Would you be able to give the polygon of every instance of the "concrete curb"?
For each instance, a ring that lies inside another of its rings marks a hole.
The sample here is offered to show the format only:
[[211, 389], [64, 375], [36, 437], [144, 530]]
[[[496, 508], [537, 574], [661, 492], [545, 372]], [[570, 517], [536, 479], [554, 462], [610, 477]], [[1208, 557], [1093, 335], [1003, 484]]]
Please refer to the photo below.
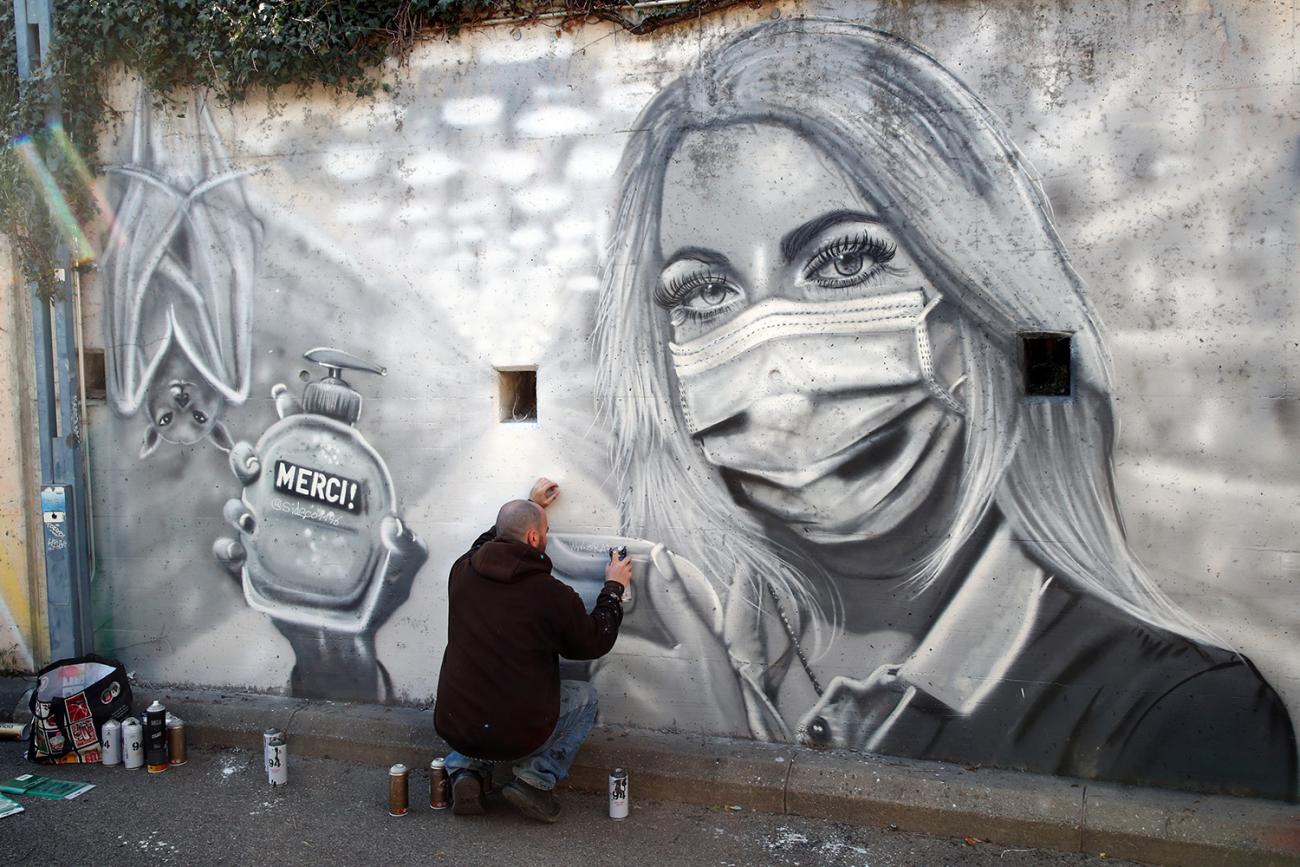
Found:
[[[709, 805], [737, 805], [750, 810], [797, 815], [953, 837], [971, 836], [1004, 846], [1080, 851], [1161, 864], [1198, 865], [1300, 865], [1300, 805], [1142, 788], [990, 769], [969, 770], [958, 765], [838, 752], [817, 752], [789, 745], [601, 727], [586, 741], [566, 785], [584, 791], [605, 792], [610, 768], [628, 768], [635, 796]], [[290, 754], [344, 759], [383, 767], [399, 761], [419, 770], [447, 748], [433, 731], [431, 712], [409, 708], [343, 704], [242, 693], [159, 688], [147, 692], [185, 720], [190, 745], [261, 750], [261, 731], [274, 725], [288, 733]], [[0, 697], [21, 693], [10, 679], [0, 678]], [[9, 713], [9, 702], [0, 705], [0, 718]]]

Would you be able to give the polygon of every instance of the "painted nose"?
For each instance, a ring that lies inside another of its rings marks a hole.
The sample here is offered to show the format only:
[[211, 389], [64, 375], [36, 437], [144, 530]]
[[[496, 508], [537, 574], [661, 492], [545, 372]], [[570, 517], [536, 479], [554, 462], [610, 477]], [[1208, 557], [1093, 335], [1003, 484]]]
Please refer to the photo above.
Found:
[[179, 408], [184, 409], [189, 405], [191, 399], [188, 393], [182, 390], [175, 398], [175, 402]]
[[811, 397], [798, 393], [788, 393], [763, 398], [752, 404], [748, 411], [751, 421], [761, 427], [791, 433], [804, 429], [809, 422], [816, 406]]

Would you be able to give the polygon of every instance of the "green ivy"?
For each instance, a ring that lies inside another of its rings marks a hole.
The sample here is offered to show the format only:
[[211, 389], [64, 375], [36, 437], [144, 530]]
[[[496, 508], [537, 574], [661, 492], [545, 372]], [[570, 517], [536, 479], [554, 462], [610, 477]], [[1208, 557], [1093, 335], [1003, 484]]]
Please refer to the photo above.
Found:
[[[545, 17], [548, 25], [565, 28], [592, 18], [611, 21], [639, 36], [732, 4], [739, 0], [693, 0], [640, 17], [625, 4], [603, 0], [389, 0], [55, 0], [55, 37], [47, 63], [27, 84], [18, 85], [14, 10], [10, 0], [0, 0], [0, 139], [8, 144], [0, 155], [0, 230], [9, 238], [22, 273], [47, 297], [56, 291], [57, 245], [61, 238], [74, 264], [85, 264], [92, 255], [68, 221], [51, 219], [41, 185], [56, 184], [66, 201], [73, 221], [83, 226], [92, 223], [95, 204], [84, 174], [96, 172], [97, 132], [108, 118], [103, 89], [108, 73], [117, 66], [139, 74], [153, 93], [163, 95], [188, 87], [210, 88], [224, 99], [239, 101], [253, 90], [321, 86], [366, 97], [387, 86], [376, 71], [388, 56], [404, 57], [418, 37], [455, 35], [463, 28], [492, 19]], [[61, 123], [47, 121], [58, 104]], [[50, 173], [44, 180], [32, 171], [43, 166]]]

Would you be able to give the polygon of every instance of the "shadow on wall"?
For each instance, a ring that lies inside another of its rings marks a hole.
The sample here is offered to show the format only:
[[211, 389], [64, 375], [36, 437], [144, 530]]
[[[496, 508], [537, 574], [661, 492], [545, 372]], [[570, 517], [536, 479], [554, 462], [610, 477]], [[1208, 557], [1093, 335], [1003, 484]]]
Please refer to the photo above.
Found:
[[[627, 491], [622, 530], [669, 544], [695, 566], [691, 578], [664, 559], [643, 599], [720, 599], [721, 610], [644, 606], [623, 625], [633, 640], [593, 667], [601, 691], [626, 697], [625, 718], [650, 727], [680, 727], [687, 712], [717, 716], [712, 725], [758, 737], [1111, 780], [1293, 798], [1297, 795], [1296, 741], [1286, 708], [1253, 666], [1179, 609], [1150, 579], [1125, 540], [1113, 487], [1111, 378], [1098, 320], [1051, 222], [1049, 205], [998, 121], [959, 80], [911, 43], [853, 23], [804, 20], [762, 25], [732, 38], [657, 95], [641, 115], [625, 152], [610, 261], [600, 305], [597, 354], [619, 490]], [[1068, 333], [1073, 345], [1073, 390], [1066, 398], [1026, 396], [1017, 336], [1020, 332]], [[675, 435], [661, 436], [663, 418], [676, 421]]]

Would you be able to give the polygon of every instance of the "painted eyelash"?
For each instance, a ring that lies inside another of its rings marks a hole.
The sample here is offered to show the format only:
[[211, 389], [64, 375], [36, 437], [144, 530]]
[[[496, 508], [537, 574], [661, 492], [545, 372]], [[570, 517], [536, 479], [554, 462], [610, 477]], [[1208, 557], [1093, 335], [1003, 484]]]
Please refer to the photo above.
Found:
[[679, 326], [689, 322], [703, 322], [708, 321], [729, 311], [733, 305], [729, 304], [723, 307], [710, 309], [698, 309], [681, 306], [673, 307], [670, 312], [670, 321], [672, 325]]
[[654, 289], [654, 299], [657, 305], [665, 309], [674, 309], [694, 290], [711, 284], [726, 283], [726, 276], [719, 273], [710, 271], [691, 273], [675, 279], [666, 284], [660, 282]]
[[824, 267], [838, 257], [850, 253], [862, 253], [879, 269], [887, 268], [897, 252], [897, 244], [879, 239], [865, 232], [855, 236], [836, 240], [817, 252], [804, 270], [803, 279], [812, 279]]

